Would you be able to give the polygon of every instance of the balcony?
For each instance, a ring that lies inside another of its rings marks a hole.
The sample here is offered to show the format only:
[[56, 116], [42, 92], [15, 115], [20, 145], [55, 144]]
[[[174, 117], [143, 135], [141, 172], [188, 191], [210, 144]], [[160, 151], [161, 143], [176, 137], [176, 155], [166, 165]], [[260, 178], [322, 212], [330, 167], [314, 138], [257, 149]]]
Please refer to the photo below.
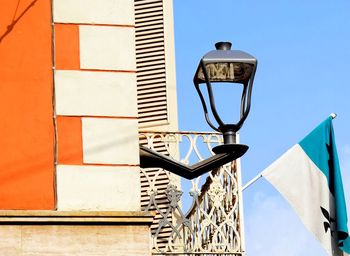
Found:
[[[155, 216], [151, 229], [153, 243], [152, 248], [152, 255], [244, 255], [243, 214], [242, 210], [241, 177], [239, 160], [237, 160], [190, 181], [181, 181], [180, 177], [163, 169], [153, 168], [141, 169], [141, 189], [142, 197], [141, 202], [142, 210], [153, 212]], [[202, 160], [211, 155], [213, 147], [223, 143], [223, 139], [219, 133], [196, 132], [166, 132], [144, 131], [140, 133], [140, 144], [187, 164], [193, 163]], [[190, 184], [189, 188], [185, 187], [185, 182]], [[184, 210], [184, 205], [188, 205], [188, 210]]]

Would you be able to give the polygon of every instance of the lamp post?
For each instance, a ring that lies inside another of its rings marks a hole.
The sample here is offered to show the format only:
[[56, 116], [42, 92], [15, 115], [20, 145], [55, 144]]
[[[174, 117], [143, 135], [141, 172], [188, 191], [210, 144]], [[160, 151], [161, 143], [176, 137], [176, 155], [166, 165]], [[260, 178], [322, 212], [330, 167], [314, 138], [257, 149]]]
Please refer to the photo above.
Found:
[[[242, 126], [249, 113], [251, 102], [251, 96], [253, 83], [257, 65], [257, 60], [249, 54], [242, 51], [235, 50], [231, 50], [231, 43], [227, 42], [220, 42], [216, 44], [216, 50], [211, 51], [204, 55], [200, 62], [194, 77], [193, 81], [200, 98], [203, 107], [206, 120], [210, 127], [223, 134], [224, 144], [212, 148], [215, 155], [207, 159], [201, 161], [191, 166], [185, 165], [168, 157], [143, 146], [140, 146], [140, 166], [144, 168], [151, 167], [160, 167], [188, 179], [192, 179], [215, 168], [219, 167], [240, 157], [247, 151], [248, 146], [240, 144], [236, 144], [236, 133]], [[215, 102], [219, 100], [214, 98], [213, 87], [216, 83], [224, 83], [233, 86], [241, 85], [243, 87], [240, 105], [240, 119], [232, 123], [224, 123], [217, 110]], [[209, 103], [206, 102], [201, 90], [201, 84], [205, 84], [209, 98]], [[210, 118], [207, 105], [210, 106], [211, 113], [216, 122], [216, 126]]]

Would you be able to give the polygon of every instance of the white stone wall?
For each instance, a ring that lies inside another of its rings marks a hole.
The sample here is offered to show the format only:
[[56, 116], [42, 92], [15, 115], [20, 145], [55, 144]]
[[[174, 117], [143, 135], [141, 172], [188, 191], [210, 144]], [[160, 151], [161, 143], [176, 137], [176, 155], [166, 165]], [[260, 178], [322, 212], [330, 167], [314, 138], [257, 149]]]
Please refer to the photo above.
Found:
[[[139, 157], [137, 114], [135, 39], [134, 12], [134, 5], [132, 0], [53, 0], [54, 23], [62, 25], [77, 25], [79, 30], [79, 57], [80, 67], [76, 70], [55, 70], [54, 79], [55, 83], [56, 111], [57, 116], [81, 118], [82, 165], [58, 163], [56, 172], [57, 200], [57, 210], [104, 210], [135, 211], [140, 210], [140, 190]], [[56, 143], [60, 148], [60, 139]]]
[[61, 70], [55, 71], [56, 105], [56, 111], [58, 115], [69, 116], [99, 116], [136, 117], [137, 113], [136, 104], [137, 106], [136, 91], [136, 75], [132, 73], [104, 72]]

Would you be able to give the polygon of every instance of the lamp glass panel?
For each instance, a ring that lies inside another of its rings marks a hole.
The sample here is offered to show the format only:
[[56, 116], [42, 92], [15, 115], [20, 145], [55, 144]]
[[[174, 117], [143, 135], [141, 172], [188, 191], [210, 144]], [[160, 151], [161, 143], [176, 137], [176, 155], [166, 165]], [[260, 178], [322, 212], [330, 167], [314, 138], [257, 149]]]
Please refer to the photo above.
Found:
[[[233, 124], [237, 123], [240, 119], [241, 103], [241, 99], [244, 86], [239, 83], [214, 82], [211, 85], [216, 110], [221, 120], [226, 124]], [[208, 115], [214, 126], [219, 127], [219, 126], [215, 120], [211, 107], [210, 100], [207, 88], [205, 85], [202, 85], [199, 87], [201, 91], [208, 108]]]
[[214, 96], [217, 111], [222, 121], [226, 124], [232, 124], [237, 123], [240, 119], [240, 112], [241, 100], [243, 89], [243, 84], [229, 84], [217, 82], [212, 83], [213, 96]]
[[[220, 63], [209, 63], [205, 64], [209, 79], [212, 82], [228, 82], [243, 83], [249, 80], [253, 70], [253, 64], [242, 63], [224, 62]], [[200, 67], [197, 74], [197, 79], [202, 82], [206, 82], [202, 68]]]

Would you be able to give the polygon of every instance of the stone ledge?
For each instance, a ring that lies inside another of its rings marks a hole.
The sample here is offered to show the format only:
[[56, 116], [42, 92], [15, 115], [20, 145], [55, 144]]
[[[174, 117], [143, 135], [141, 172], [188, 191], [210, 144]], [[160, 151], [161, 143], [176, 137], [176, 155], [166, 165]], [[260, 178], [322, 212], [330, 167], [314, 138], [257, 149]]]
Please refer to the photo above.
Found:
[[0, 210], [0, 225], [8, 224], [15, 225], [31, 224], [38, 225], [59, 224], [90, 225], [124, 225], [128, 224], [139, 225], [151, 225], [154, 216], [151, 212], [133, 211], [128, 212], [116, 211], [61, 211], [39, 210]]

